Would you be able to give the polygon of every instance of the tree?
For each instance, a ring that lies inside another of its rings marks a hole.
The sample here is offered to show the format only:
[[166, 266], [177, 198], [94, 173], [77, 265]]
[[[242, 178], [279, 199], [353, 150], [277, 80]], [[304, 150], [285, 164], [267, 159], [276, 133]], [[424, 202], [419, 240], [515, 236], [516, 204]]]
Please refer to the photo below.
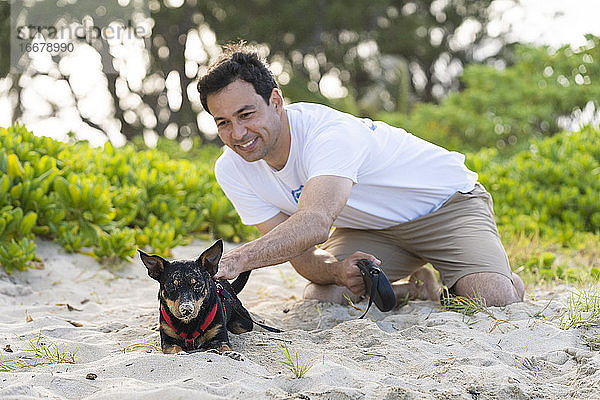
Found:
[[[70, 77], [61, 72], [45, 75], [68, 85], [84, 123], [107, 134], [108, 120], [116, 120], [120, 133], [129, 139], [144, 132], [163, 134], [185, 140], [199, 133], [198, 119], [206, 118], [195, 93], [194, 80], [219, 53], [218, 45], [242, 39], [261, 45], [277, 75], [287, 97], [293, 101], [307, 100], [328, 103], [346, 110], [372, 115], [381, 110], [408, 112], [410, 104], [418, 101], [435, 102], [450, 91], [459, 87], [458, 77], [464, 64], [476, 61], [475, 50], [489, 41], [484, 29], [491, 0], [415, 0], [407, 2], [376, 0], [327, 0], [286, 2], [262, 0], [236, 2], [230, 0], [150, 0], [151, 32], [142, 55], [146, 63], [141, 80], [131, 80], [125, 67], [131, 54], [111, 51], [102, 53], [103, 65], [114, 66], [116, 71], [106, 72], [105, 90], [112, 98], [112, 115], [94, 119], [81, 110]], [[21, 97], [24, 87], [18, 85], [19, 79], [12, 79], [13, 84]], [[56, 115], [61, 106], [47, 99]], [[8, 3], [1, 2], [0, 12], [6, 16]], [[26, 113], [20, 100], [16, 116]], [[0, 30], [1, 38], [6, 36], [6, 23]], [[1, 66], [6, 72], [5, 57]], [[53, 56], [53, 61], [58, 65], [59, 59]], [[119, 15], [111, 9], [109, 15]]]
[[462, 151], [476, 151], [482, 148], [497, 147], [503, 156], [529, 147], [529, 143], [534, 137], [552, 136], [564, 129], [576, 129], [573, 125], [598, 122], [600, 106], [600, 65], [597, 61], [600, 57], [600, 37], [586, 34], [587, 44], [576, 51], [567, 46], [557, 49], [519, 45], [515, 48], [514, 64], [502, 70], [483, 65], [467, 65], [461, 78], [464, 88], [460, 92], [450, 94], [438, 105], [423, 103], [415, 106], [409, 115], [398, 113], [379, 113], [376, 118], [404, 128], [418, 136], [447, 148]]
[[[383, 105], [387, 111], [396, 110], [403, 95], [398, 93], [409, 68], [412, 78], [408, 80], [414, 101], [436, 102], [450, 90], [459, 88], [457, 78], [464, 64], [482, 60], [475, 60], [475, 50], [492, 39], [485, 35], [485, 26], [488, 19], [487, 10], [492, 0], [465, 1], [461, 0], [424, 0], [404, 1], [372, 0], [367, 2], [359, 0], [330, 0], [282, 2], [261, 0], [241, 2], [227, 0], [200, 2], [199, 8], [206, 21], [215, 32], [220, 42], [234, 41], [241, 38], [249, 41], [268, 44], [272, 60], [280, 62], [293, 81], [300, 82], [315, 92], [321, 79], [331, 73], [340, 79], [358, 101], [365, 101], [374, 96], [378, 97], [377, 105]], [[290, 96], [300, 98], [307, 95], [294, 86]]]

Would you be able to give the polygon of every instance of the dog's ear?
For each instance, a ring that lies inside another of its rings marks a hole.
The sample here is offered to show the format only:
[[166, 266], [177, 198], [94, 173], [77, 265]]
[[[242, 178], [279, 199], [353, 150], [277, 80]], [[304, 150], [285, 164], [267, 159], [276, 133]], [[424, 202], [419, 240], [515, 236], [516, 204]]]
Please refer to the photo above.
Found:
[[218, 269], [218, 264], [221, 258], [223, 251], [223, 242], [219, 239], [216, 243], [202, 253], [196, 262], [200, 266], [204, 268], [212, 277], [217, 273]]
[[149, 255], [142, 251], [143, 250], [138, 249], [142, 261], [146, 267], [148, 271], [148, 275], [154, 279], [159, 281], [159, 278], [164, 269], [165, 265], [167, 265], [168, 261], [157, 255]]

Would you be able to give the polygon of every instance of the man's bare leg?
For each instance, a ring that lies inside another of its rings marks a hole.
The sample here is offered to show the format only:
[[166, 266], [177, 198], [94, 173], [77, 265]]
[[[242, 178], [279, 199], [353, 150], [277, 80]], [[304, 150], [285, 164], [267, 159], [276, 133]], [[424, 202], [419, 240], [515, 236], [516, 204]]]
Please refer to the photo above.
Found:
[[338, 304], [347, 304], [346, 296], [351, 299], [351, 301], [355, 302], [359, 301], [359, 297], [351, 293], [350, 290], [345, 287], [332, 284], [330, 285], [321, 285], [310, 282], [304, 287], [303, 298], [306, 300], [316, 300]]
[[513, 282], [505, 276], [498, 273], [475, 273], [463, 277], [456, 282], [452, 289], [452, 293], [459, 296], [470, 297], [470, 298], [479, 297], [483, 298], [488, 306], [503, 306], [513, 303], [522, 301], [524, 294], [524, 286], [523, 282], [519, 276], [512, 273]]
[[[398, 305], [405, 301], [408, 295], [409, 300], [419, 299], [424, 300], [432, 300], [439, 301], [439, 285], [433, 272], [428, 267], [422, 267], [410, 275], [409, 282], [392, 284]], [[320, 285], [310, 282], [305, 288], [303, 296], [306, 300], [312, 299], [339, 304], [346, 304], [347, 302], [345, 295], [353, 302], [357, 302], [360, 298], [349, 291], [346, 287], [335, 285]]]
[[400, 304], [408, 300], [413, 300], [417, 299], [422, 300], [439, 301], [440, 290], [440, 286], [433, 272], [430, 268], [424, 266], [420, 268], [412, 274], [410, 276], [408, 282], [393, 284], [392, 286], [396, 296], [397, 303]]

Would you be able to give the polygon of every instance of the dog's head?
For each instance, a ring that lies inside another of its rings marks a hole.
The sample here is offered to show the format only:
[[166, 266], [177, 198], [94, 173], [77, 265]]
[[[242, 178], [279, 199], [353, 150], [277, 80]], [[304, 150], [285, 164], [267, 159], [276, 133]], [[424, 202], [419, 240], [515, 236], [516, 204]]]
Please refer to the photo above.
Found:
[[186, 323], [197, 317], [203, 302], [214, 284], [212, 277], [216, 274], [219, 262], [223, 252], [223, 242], [219, 239], [215, 244], [202, 253], [197, 260], [180, 260], [168, 261], [157, 255], [149, 255], [138, 249], [142, 261], [148, 270], [148, 275], [160, 283], [159, 297], [163, 299], [172, 314], [177, 318]]

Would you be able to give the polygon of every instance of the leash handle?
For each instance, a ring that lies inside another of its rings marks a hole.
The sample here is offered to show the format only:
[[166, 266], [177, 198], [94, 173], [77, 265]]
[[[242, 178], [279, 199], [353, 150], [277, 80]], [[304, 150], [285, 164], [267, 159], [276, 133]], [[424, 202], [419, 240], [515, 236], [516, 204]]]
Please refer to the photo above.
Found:
[[370, 308], [373, 302], [374, 296], [376, 295], [376, 291], [378, 287], [379, 279], [379, 271], [374, 271], [374, 273], [373, 274], [375, 278], [371, 287], [371, 290], [369, 296], [369, 300], [368, 305], [366, 309], [363, 314], [358, 318], [361, 319], [366, 315]]

